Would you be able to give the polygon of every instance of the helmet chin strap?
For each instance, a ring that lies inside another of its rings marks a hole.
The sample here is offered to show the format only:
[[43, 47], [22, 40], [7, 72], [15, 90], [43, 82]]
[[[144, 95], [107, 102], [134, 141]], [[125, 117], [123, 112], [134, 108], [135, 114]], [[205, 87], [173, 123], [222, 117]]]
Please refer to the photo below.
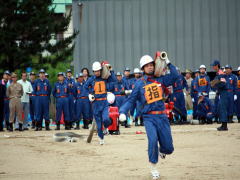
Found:
[[154, 74], [154, 72], [150, 72], [152, 73], [144, 73], [148, 76], [153, 76]]

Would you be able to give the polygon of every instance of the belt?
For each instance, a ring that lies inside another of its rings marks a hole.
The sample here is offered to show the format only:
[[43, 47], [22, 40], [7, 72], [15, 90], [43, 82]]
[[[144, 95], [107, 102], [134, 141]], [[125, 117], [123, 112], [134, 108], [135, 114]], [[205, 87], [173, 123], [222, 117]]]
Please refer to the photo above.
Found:
[[176, 92], [184, 92], [181, 90], [175, 90], [177, 91], [173, 91]]
[[96, 101], [100, 101], [105, 100], [108, 98], [95, 98]]
[[66, 98], [68, 96], [60, 96], [57, 98]]
[[37, 96], [47, 96], [49, 95], [41, 94], [39, 95]]
[[20, 99], [22, 97], [12, 97], [8, 99], [10, 100], [16, 98], [16, 99]]
[[234, 91], [230, 89], [226, 91], [231, 92]]
[[31, 94], [28, 96], [35, 96], [37, 95]]
[[117, 97], [122, 96], [126, 96], [124, 95], [116, 95]]
[[150, 111], [146, 114], [152, 114], [156, 115], [161, 114], [165, 114], [165, 111]]
[[87, 97], [79, 97], [76, 99], [87, 99]]

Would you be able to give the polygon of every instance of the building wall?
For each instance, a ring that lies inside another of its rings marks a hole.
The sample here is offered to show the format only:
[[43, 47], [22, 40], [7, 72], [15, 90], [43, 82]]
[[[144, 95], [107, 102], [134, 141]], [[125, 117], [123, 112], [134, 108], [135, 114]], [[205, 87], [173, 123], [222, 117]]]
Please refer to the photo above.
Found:
[[154, 56], [156, 50], [162, 50], [167, 51], [170, 60], [179, 67], [182, 71], [188, 68], [194, 70], [202, 64], [206, 65], [209, 72], [210, 68], [210, 64], [213, 59], [219, 59], [223, 65], [230, 64], [235, 68], [240, 65], [240, 0], [92, 0], [90, 1], [80, 1], [84, 4], [81, 9], [82, 12], [75, 15], [80, 23], [74, 28], [79, 28], [79, 35], [77, 39], [78, 43], [75, 47], [74, 58], [75, 71], [78, 72], [83, 67], [91, 68], [91, 64], [95, 61], [98, 61], [106, 59], [110, 61], [116, 71], [121, 71], [126, 66], [132, 69], [139, 66], [139, 60], [142, 55], [147, 54]]

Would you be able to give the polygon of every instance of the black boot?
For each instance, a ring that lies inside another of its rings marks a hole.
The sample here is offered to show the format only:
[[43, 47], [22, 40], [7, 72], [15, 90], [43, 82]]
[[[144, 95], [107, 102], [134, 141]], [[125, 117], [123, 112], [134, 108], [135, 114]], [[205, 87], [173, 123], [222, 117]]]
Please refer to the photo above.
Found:
[[80, 128], [80, 121], [76, 121], [76, 125], [75, 130], [79, 130]]
[[23, 131], [23, 127], [21, 126], [23, 126], [22, 123], [19, 123], [19, 131]]
[[126, 119], [125, 124], [125, 128], [130, 128], [130, 124], [129, 126]]
[[206, 119], [204, 117], [200, 117], [199, 120], [199, 124], [205, 124], [206, 123]]
[[222, 122], [222, 125], [216, 129], [219, 131], [228, 131], [227, 124], [227, 122]]
[[45, 121], [45, 127], [46, 131], [50, 131], [51, 130], [49, 126], [50, 122], [49, 121]]
[[0, 122], [0, 132], [1, 132], [5, 131], [3, 129], [3, 122]]
[[41, 131], [42, 129], [42, 123], [40, 122], [36, 122], [36, 127], [35, 131]]
[[57, 122], [56, 125], [56, 129], [54, 130], [60, 130], [60, 122]]
[[187, 124], [187, 117], [186, 116], [182, 116], [181, 118], [182, 124]]
[[233, 116], [228, 116], [228, 121], [229, 123], [233, 123]]
[[35, 125], [35, 131], [39, 131], [39, 122], [36, 122]]
[[138, 122], [138, 118], [136, 116], [135, 121], [135, 126], [139, 126]]
[[144, 126], [143, 117], [140, 117], [140, 126]]
[[32, 129], [35, 129], [36, 125], [36, 121], [34, 119], [32, 122]]
[[70, 131], [73, 127], [73, 122], [69, 122], [69, 125]]
[[82, 127], [85, 129], [89, 129], [88, 124], [89, 126], [89, 120], [87, 119], [83, 119], [84, 126]]
[[39, 123], [39, 131], [42, 131], [42, 121], [43, 123], [42, 119]]
[[9, 130], [10, 123], [8, 122], [6, 122], [6, 129]]
[[70, 124], [67, 120], [65, 123], [65, 130], [71, 130], [70, 125]]
[[207, 124], [212, 124], [213, 123], [212, 119], [207, 119]]
[[13, 132], [13, 123], [9, 123], [9, 126], [8, 131]]

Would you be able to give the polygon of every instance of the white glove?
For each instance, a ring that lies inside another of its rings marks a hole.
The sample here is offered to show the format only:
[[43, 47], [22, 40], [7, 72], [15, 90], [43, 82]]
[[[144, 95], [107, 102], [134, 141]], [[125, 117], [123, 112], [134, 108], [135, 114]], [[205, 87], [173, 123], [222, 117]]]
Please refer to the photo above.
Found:
[[194, 98], [192, 98], [192, 102], [195, 102]]
[[168, 58], [165, 60], [167, 65], [171, 63], [169, 59]]
[[133, 90], [125, 90], [125, 94], [128, 95], [130, 95], [132, 91]]
[[89, 97], [89, 101], [92, 102], [96, 99], [95, 98], [94, 95], [90, 94], [87, 96]]
[[234, 101], [238, 100], [237, 99], [237, 95], [234, 95]]
[[220, 80], [221, 82], [225, 82], [226, 84], [226, 79], [225, 78], [221, 78]]
[[119, 119], [120, 122], [122, 122], [126, 121], [126, 115], [124, 114], [120, 114]]

